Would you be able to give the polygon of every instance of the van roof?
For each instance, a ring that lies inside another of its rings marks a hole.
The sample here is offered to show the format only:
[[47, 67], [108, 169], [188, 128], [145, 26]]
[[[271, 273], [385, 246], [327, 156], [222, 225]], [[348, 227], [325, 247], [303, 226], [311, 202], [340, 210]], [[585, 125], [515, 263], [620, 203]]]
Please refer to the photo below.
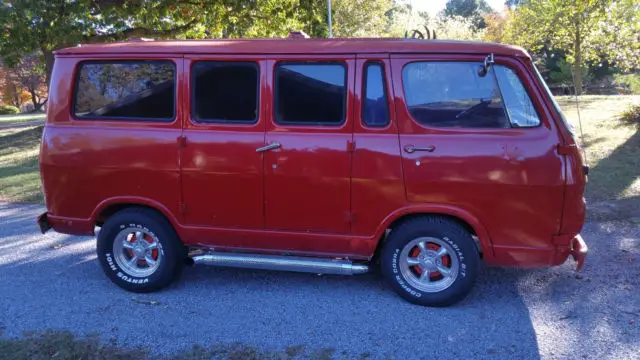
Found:
[[162, 40], [158, 41], [132, 40], [128, 41], [102, 44], [92, 44], [69, 48], [56, 51], [56, 55], [111, 54], [142, 54], [165, 53], [198, 54], [310, 54], [368, 53], [492, 53], [499, 55], [530, 57], [526, 51], [519, 47], [495, 43], [445, 40], [434, 40], [379, 38], [371, 39], [362, 38], [305, 39], [228, 39], [206, 40]]

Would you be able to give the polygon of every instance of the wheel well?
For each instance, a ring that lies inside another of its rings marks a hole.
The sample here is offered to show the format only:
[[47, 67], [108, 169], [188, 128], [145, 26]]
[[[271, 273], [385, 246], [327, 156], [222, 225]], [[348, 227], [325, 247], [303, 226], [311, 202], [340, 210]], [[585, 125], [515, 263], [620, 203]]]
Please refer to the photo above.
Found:
[[[166, 217], [162, 212], [150, 206], [146, 205], [131, 203], [119, 203], [117, 204], [113, 204], [108, 206], [100, 212], [96, 218], [95, 225], [101, 227], [107, 220], [109, 218], [118, 212], [128, 208], [134, 208], [132, 207], [140, 208], [144, 208], [149, 209], [157, 213], [161, 216]], [[170, 223], [169, 219], [167, 219]]]
[[463, 220], [455, 216], [446, 214], [434, 213], [415, 213], [403, 216], [395, 220], [391, 223], [378, 242], [377, 246], [375, 250], [374, 255], [372, 260], [377, 260], [379, 254], [388, 235], [393, 229], [397, 227], [401, 224], [407, 221], [417, 218], [427, 216], [435, 216], [448, 219], [457, 223], [463, 227], [467, 231], [472, 235], [481, 257], [482, 257], [482, 248], [478, 237], [476, 232], [473, 227]]

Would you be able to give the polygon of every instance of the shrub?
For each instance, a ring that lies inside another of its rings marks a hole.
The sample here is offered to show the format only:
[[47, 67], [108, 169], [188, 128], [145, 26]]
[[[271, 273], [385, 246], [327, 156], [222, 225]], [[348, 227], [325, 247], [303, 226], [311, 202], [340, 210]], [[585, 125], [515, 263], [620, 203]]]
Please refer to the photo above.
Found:
[[9, 115], [18, 114], [21, 112], [20, 111], [17, 107], [9, 105], [0, 105], [0, 115]]
[[614, 74], [614, 78], [616, 83], [623, 93], [640, 94], [640, 73], [636, 74]]
[[621, 118], [623, 122], [640, 126], [640, 104], [631, 104], [630, 106], [621, 113]]

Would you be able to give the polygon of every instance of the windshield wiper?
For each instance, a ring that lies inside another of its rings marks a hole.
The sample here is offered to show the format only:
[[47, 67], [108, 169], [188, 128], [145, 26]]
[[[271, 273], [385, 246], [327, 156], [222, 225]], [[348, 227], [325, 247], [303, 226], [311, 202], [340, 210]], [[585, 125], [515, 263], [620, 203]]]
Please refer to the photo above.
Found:
[[465, 110], [464, 110], [455, 116], [456, 120], [457, 119], [470, 113], [483, 106], [489, 105], [492, 101], [491, 99], [481, 99], [480, 102]]

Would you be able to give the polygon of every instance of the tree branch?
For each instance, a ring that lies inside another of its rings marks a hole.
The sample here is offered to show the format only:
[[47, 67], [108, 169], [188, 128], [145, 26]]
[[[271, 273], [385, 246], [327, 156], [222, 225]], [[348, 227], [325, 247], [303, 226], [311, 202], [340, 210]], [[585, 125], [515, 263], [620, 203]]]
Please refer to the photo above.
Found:
[[115, 40], [123, 40], [134, 36], [145, 37], [168, 37], [176, 35], [192, 27], [197, 23], [197, 17], [188, 22], [175, 28], [159, 30], [140, 27], [134, 28], [130, 28], [120, 31], [114, 33], [85, 36], [83, 43], [102, 43]]

